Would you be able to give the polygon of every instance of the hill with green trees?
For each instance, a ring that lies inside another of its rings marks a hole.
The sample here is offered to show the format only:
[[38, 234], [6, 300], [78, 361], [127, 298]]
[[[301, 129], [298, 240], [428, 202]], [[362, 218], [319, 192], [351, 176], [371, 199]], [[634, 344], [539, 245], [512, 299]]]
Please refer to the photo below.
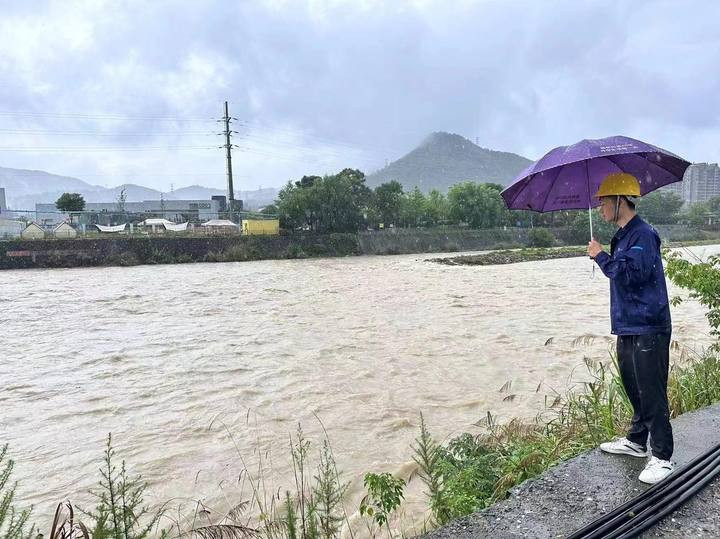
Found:
[[408, 192], [416, 186], [425, 193], [435, 189], [445, 193], [454, 184], [468, 180], [485, 183], [494, 183], [507, 186], [531, 161], [517, 154], [486, 149], [478, 146], [460, 135], [441, 132], [435, 132], [425, 139], [421, 145], [404, 156], [367, 177], [368, 186], [373, 187], [396, 179]]

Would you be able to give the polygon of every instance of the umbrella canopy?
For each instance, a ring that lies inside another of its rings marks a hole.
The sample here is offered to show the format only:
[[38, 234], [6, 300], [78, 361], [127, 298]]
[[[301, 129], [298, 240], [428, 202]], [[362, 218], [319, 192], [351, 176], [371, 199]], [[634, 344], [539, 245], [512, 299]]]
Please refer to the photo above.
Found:
[[668, 184], [682, 180], [685, 171], [691, 163], [678, 156], [659, 147], [624, 136], [614, 136], [596, 140], [586, 139], [572, 145], [555, 148], [540, 159], [526, 168], [501, 194], [508, 208], [545, 212], [559, 210], [584, 209], [598, 206], [600, 202], [594, 195], [607, 174], [622, 172], [631, 174], [639, 180], [642, 195]]

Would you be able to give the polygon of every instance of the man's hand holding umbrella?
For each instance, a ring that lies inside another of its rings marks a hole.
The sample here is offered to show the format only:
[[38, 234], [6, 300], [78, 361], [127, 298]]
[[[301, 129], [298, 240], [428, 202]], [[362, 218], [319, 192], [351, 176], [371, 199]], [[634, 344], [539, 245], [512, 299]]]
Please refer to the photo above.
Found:
[[603, 246], [594, 238], [592, 238], [588, 245], [587, 251], [590, 258], [594, 259], [599, 253], [603, 251]]

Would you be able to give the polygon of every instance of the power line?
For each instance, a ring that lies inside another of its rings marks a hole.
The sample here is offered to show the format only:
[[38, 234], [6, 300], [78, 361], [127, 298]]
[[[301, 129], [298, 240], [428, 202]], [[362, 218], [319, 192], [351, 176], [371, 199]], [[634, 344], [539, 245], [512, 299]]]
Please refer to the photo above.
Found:
[[30, 129], [0, 128], [0, 134], [16, 134], [39, 135], [45, 136], [49, 135], [54, 136], [114, 136], [154, 136], [161, 135], [184, 136], [214, 136], [215, 132], [202, 131], [188, 132], [178, 131], [168, 131], [164, 132], [160, 131], [148, 132], [118, 133], [107, 133], [95, 131], [61, 131]]
[[98, 120], [140, 121], [162, 121], [185, 122], [215, 122], [216, 118], [189, 118], [165, 116], [129, 116], [114, 114], [95, 114], [97, 115], [78, 113], [60, 113], [32, 111], [0, 111], [0, 116], [13, 116], [28, 117], [51, 118], [81, 119]]
[[216, 150], [218, 146], [173, 146], [151, 147], [127, 147], [129, 148], [108, 146], [104, 147], [91, 147], [77, 146], [75, 147], [0, 147], [0, 152], [6, 151], [19, 152], [39, 152], [43, 153], [50, 152], [108, 152], [114, 152], [116, 151], [129, 152], [162, 151], [175, 150]]

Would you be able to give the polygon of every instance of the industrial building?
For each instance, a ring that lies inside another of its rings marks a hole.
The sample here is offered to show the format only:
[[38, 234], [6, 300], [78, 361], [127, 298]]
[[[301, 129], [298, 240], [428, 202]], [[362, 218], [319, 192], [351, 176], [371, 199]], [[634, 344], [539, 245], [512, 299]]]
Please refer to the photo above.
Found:
[[[175, 222], [183, 222], [198, 223], [213, 219], [217, 219], [227, 212], [227, 205], [225, 196], [215, 196], [208, 200], [148, 200], [140, 202], [125, 202], [120, 209], [118, 202], [86, 203], [83, 212], [73, 212], [74, 220], [79, 223], [90, 225], [97, 224], [110, 225], [128, 221], [136, 218], [140, 220], [153, 217], [162, 218]], [[57, 209], [54, 203], [40, 203], [35, 205], [35, 221], [44, 226], [50, 227], [69, 219], [69, 214], [61, 212]], [[236, 211], [242, 208], [242, 201], [235, 200]]]

